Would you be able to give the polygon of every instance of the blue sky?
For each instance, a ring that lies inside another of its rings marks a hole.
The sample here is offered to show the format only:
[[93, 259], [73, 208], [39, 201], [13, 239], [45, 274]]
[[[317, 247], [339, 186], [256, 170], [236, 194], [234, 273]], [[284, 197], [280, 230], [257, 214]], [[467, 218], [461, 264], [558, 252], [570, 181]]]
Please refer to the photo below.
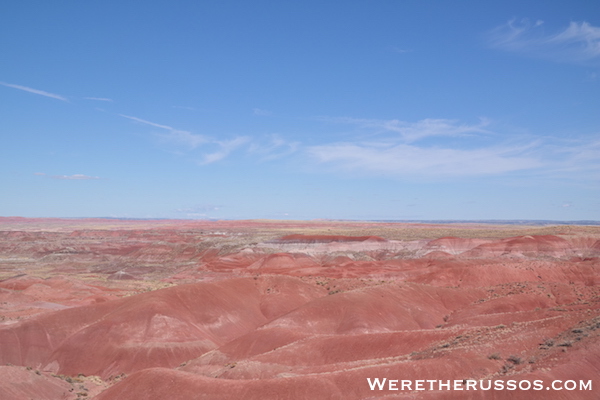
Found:
[[513, 219], [600, 220], [600, 7], [593, 1], [454, 1], [215, 1], [84, 1], [25, 1], [0, 3], [0, 215], [34, 217], [354, 219]]

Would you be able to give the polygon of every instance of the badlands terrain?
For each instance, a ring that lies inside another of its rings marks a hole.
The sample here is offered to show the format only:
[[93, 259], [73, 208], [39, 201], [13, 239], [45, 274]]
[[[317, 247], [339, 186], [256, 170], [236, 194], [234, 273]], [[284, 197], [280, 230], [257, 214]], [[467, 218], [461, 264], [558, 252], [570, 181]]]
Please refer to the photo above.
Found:
[[[322, 399], [599, 399], [600, 391], [600, 226], [536, 226], [514, 225], [372, 223], [321, 221], [203, 221], [0, 218], [0, 399]], [[544, 390], [413, 390], [390, 390], [387, 384], [372, 391], [367, 378], [410, 380], [544, 381]], [[545, 390], [552, 380], [594, 381], [591, 390]]]

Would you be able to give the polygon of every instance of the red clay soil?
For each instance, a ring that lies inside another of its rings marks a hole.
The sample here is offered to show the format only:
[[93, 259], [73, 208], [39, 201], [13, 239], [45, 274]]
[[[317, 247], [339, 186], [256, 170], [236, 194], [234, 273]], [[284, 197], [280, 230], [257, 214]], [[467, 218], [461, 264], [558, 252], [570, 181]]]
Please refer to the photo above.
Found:
[[571, 244], [565, 239], [550, 235], [542, 235], [538, 236], [525, 236], [510, 238], [480, 245], [466, 253], [465, 256], [470, 257], [489, 257], [511, 255], [546, 256], [559, 257], [563, 257], [571, 253]]
[[[222, 399], [600, 399], [600, 229], [571, 227], [566, 234], [536, 234], [532, 228], [522, 229], [517, 236], [457, 237], [400, 241], [392, 224], [353, 224], [251, 222], [123, 221], [76, 220], [74, 228], [63, 220], [0, 220], [0, 399]], [[543, 390], [452, 390], [401, 388], [401, 380], [457, 381], [472, 380], [484, 385], [489, 381], [543, 381]], [[546, 390], [553, 380], [593, 382], [591, 390]], [[399, 379], [398, 390], [371, 388], [368, 379]], [[352, 242], [351, 250], [323, 253], [323, 243]], [[491, 227], [486, 231], [502, 233], [506, 227]], [[345, 235], [363, 228], [366, 235]], [[332, 235], [313, 234], [332, 228]], [[413, 229], [441, 229], [424, 225]]]
[[459, 254], [472, 249], [482, 244], [490, 242], [488, 240], [482, 239], [447, 237], [442, 238], [433, 240], [428, 243], [423, 248], [433, 252], [438, 251], [454, 255]]
[[107, 388], [109, 384], [106, 384], [96, 377], [82, 377], [84, 376], [71, 377], [63, 375], [58, 375], [28, 367], [6, 366], [0, 366], [0, 399], [13, 400], [34, 400], [57, 399], [66, 400], [87, 398], [91, 398]]
[[59, 276], [44, 279], [25, 275], [20, 275], [0, 281], [0, 305], [1, 321], [16, 320], [34, 315], [83, 305], [100, 303], [119, 298], [120, 290], [107, 288], [102, 286], [86, 284], [74, 278]]
[[0, 399], [20, 400], [41, 399], [73, 399], [77, 398], [76, 393], [72, 390], [72, 386], [65, 381], [42, 374], [38, 371], [30, 370], [21, 367], [7, 366], [0, 366]]
[[324, 289], [306, 284], [297, 279], [284, 277], [262, 277], [255, 280], [251, 278], [234, 279], [213, 283], [202, 283], [178, 286], [103, 303], [67, 309], [0, 328], [0, 364], [24, 365], [69, 375], [79, 374], [96, 375], [106, 378], [154, 366], [174, 367], [185, 361], [218, 347], [254, 329], [316, 297], [325, 295]]

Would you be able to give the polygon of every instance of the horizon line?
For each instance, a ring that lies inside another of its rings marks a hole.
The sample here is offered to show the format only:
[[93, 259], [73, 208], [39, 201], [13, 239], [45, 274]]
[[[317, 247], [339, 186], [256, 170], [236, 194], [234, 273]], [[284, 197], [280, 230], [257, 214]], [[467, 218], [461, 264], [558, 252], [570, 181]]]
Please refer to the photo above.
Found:
[[193, 219], [189, 218], [147, 217], [149, 218], [137, 217], [35, 217], [11, 216], [0, 216], [0, 222], [5, 219], [38, 220], [50, 219], [55, 220], [108, 220], [131, 221], [176, 221], [199, 222], [240, 221], [253, 221], [286, 222], [294, 221], [303, 222], [350, 222], [373, 223], [420, 223], [443, 224], [473, 223], [491, 225], [503, 224], [516, 225], [525, 225], [529, 223], [536, 225], [544, 224], [573, 225], [600, 225], [600, 220], [563, 220], [541, 219], [350, 219], [333, 218], [291, 219], [265, 218], [199, 218]]

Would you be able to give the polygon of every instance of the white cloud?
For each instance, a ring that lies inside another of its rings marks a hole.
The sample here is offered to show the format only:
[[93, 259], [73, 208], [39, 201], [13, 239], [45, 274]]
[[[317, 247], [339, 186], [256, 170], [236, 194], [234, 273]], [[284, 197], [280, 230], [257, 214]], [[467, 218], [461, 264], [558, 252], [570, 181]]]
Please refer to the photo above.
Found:
[[259, 155], [263, 161], [273, 160], [287, 156], [297, 151], [300, 147], [300, 142], [289, 142], [285, 140], [278, 135], [269, 135], [267, 143], [252, 142], [248, 150], [249, 153]]
[[513, 19], [494, 29], [488, 33], [488, 43], [493, 47], [560, 62], [566, 62], [578, 64], [591, 64], [596, 65], [600, 64], [600, 27], [596, 27], [587, 22], [571, 22], [567, 28], [556, 33], [546, 34], [542, 26], [544, 21], [538, 21], [533, 25], [527, 18], [517, 21]]
[[[300, 144], [297, 142], [289, 142], [284, 140], [277, 135], [270, 135], [267, 144], [263, 141], [246, 136], [237, 136], [227, 140], [218, 139], [212, 136], [196, 134], [186, 131], [175, 129], [174, 127], [157, 123], [132, 116], [121, 114], [117, 114], [120, 116], [142, 124], [162, 129], [169, 132], [155, 135], [164, 143], [186, 146], [190, 150], [203, 147], [212, 148], [215, 150], [206, 152], [202, 156], [198, 164], [203, 165], [211, 164], [224, 159], [240, 148], [246, 146], [247, 153], [258, 155], [265, 161], [280, 158], [295, 152], [299, 149]], [[184, 154], [181, 151], [177, 154]]]
[[219, 149], [213, 153], [205, 154], [200, 164], [203, 165], [210, 164], [221, 160], [226, 157], [232, 152], [239, 147], [249, 142], [251, 138], [243, 136], [241, 137], [237, 137], [233, 139], [224, 141], [214, 141], [214, 143], [218, 145]]
[[144, 124], [172, 131], [175, 129], [171, 127], [170, 126], [164, 125], [159, 124], [145, 120], [136, 117], [120, 114], [119, 115], [119, 116]]
[[583, 140], [562, 140], [546, 145], [541, 156], [545, 161], [548, 166], [548, 173], [558, 179], [567, 179], [571, 181], [583, 180], [587, 179], [591, 180], [600, 181], [600, 140], [594, 139]]
[[[449, 120], [428, 119], [412, 123], [394, 120], [386, 121], [349, 118], [326, 120], [331, 121], [353, 123], [380, 133], [369, 137], [369, 141], [364, 140], [328, 143], [306, 147], [305, 152], [312, 161], [331, 170], [367, 175], [393, 176], [407, 178], [429, 177], [434, 178], [525, 174], [534, 179], [548, 179], [582, 183], [600, 180], [600, 142], [595, 135], [573, 139], [563, 139], [540, 135], [535, 140], [521, 135], [500, 135], [490, 130], [487, 120], [475, 125], [468, 125]], [[420, 139], [433, 136], [454, 136], [460, 139], [451, 142], [421, 143]], [[482, 135], [486, 137], [485, 141], [473, 140]], [[382, 135], [381, 132], [400, 133], [395, 136], [390, 134]], [[489, 144], [492, 139], [494, 144]]]
[[84, 175], [85, 174], [63, 175], [55, 175], [49, 176], [45, 173], [41, 172], [37, 172], [33, 175], [40, 176], [41, 176], [53, 179], [64, 180], [96, 180], [101, 179], [100, 177]]
[[59, 175], [51, 176], [49, 177], [53, 179], [66, 180], [95, 180], [100, 179], [99, 177], [83, 175], [84, 174], [75, 174], [73, 175]]
[[202, 135], [194, 134], [187, 131], [178, 130], [170, 126], [164, 125], [141, 119], [136, 117], [119, 114], [122, 117], [127, 118], [136, 122], [163, 129], [168, 130], [169, 134], [164, 135], [164, 133], [158, 136], [165, 141], [172, 142], [178, 144], [184, 145], [192, 149], [196, 148], [200, 145], [210, 142], [210, 139]]
[[101, 101], [106, 102], [113, 102], [113, 100], [109, 98], [105, 98], [89, 97], [84, 97], [84, 99], [89, 100]]
[[68, 102], [67, 98], [63, 97], [63, 96], [44, 91], [35, 89], [28, 87], [19, 85], [0, 82], [0, 85], [13, 88], [24, 91], [56, 99]]
[[160, 135], [162, 138], [175, 143], [184, 145], [192, 149], [194, 149], [199, 146], [206, 143], [210, 142], [210, 139], [202, 135], [197, 134], [193, 134], [187, 131], [176, 130], [172, 130], [169, 135]]
[[410, 143], [418, 141], [425, 138], [437, 136], [457, 137], [468, 136], [473, 134], [490, 133], [484, 127], [488, 125], [489, 121], [485, 119], [481, 119], [479, 123], [474, 125], [462, 124], [455, 120], [443, 119], [434, 119], [430, 118], [421, 120], [416, 122], [408, 122], [395, 119], [390, 120], [370, 119], [364, 119], [343, 117], [341, 118], [322, 118], [320, 119], [328, 122], [350, 124], [373, 131], [376, 133], [393, 133], [398, 135], [391, 139], [394, 140], [400, 139], [406, 143]]
[[136, 117], [120, 114], [122, 117], [147, 125], [163, 129], [170, 132], [167, 134], [160, 134], [158, 135], [163, 141], [185, 146], [192, 150], [203, 145], [212, 145], [217, 147], [217, 150], [211, 153], [204, 154], [199, 164], [204, 165], [210, 164], [221, 160], [230, 155], [235, 150], [241, 146], [250, 142], [250, 138], [246, 136], [239, 136], [229, 140], [219, 140], [205, 135], [193, 134], [187, 131], [179, 130], [167, 125], [163, 125]]
[[313, 146], [308, 149], [309, 155], [321, 163], [326, 163], [331, 165], [336, 169], [367, 174], [376, 174], [398, 176], [471, 176], [497, 174], [540, 167], [542, 162], [533, 157], [522, 154], [524, 149], [520, 147], [498, 147], [469, 150], [463, 149], [421, 147], [405, 144], [391, 145], [387, 143], [336, 143], [327, 145]]
[[[341, 171], [353, 174], [389, 176], [408, 178], [429, 178], [495, 176], [525, 174], [531, 178], [566, 180], [584, 182], [600, 178], [600, 141], [593, 139], [566, 140], [548, 137], [537, 137], [535, 141], [529, 137], [500, 135], [492, 129], [490, 121], [482, 117], [479, 122], [468, 124], [456, 120], [429, 118], [414, 122], [391, 119], [338, 118], [324, 117], [318, 119], [329, 123], [354, 125], [361, 131], [359, 136], [368, 140], [356, 139], [343, 142], [325, 142], [318, 145], [304, 146], [299, 142], [291, 142], [278, 135], [270, 135], [261, 139], [244, 136], [237, 136], [225, 140], [210, 136], [194, 134], [132, 116], [120, 115], [133, 121], [169, 131], [158, 135], [163, 141], [173, 144], [186, 146], [189, 150], [196, 150], [194, 157], [199, 157], [198, 165], [206, 165], [216, 163], [243, 149], [249, 155], [262, 161], [269, 161], [286, 157], [294, 153], [303, 154], [322, 171]], [[444, 141], [423, 140], [450, 137], [456, 140]], [[63, 176], [58, 179], [85, 179], [74, 176], [70, 177]]]
[[183, 213], [189, 216], [205, 216], [211, 212], [218, 211], [223, 207], [210, 204], [206, 204], [202, 205], [198, 205], [189, 207], [184, 207], [174, 210], [178, 213]]

